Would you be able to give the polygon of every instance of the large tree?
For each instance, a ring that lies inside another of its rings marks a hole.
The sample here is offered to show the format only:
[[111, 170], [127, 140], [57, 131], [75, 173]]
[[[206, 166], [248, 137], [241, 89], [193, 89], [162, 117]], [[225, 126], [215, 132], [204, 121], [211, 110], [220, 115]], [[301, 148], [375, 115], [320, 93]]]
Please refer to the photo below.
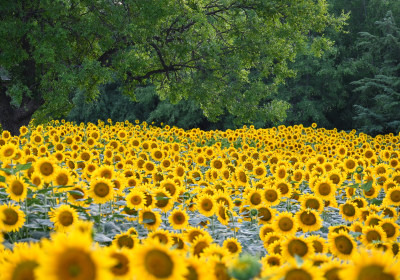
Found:
[[99, 95], [99, 85], [117, 81], [123, 85], [122, 92], [134, 99], [137, 86], [153, 84], [159, 96], [170, 100], [191, 99], [200, 105], [206, 116], [213, 120], [226, 111], [245, 121], [249, 121], [260, 115], [271, 117], [271, 112], [280, 112], [277, 108], [286, 108], [286, 103], [275, 100], [272, 95], [277, 84], [294, 73], [287, 65], [307, 44], [312, 43], [311, 51], [317, 54], [330, 45], [330, 41], [320, 36], [329, 25], [340, 30], [346, 16], [334, 17], [328, 13], [325, 0], [149, 0], [17, 0], [0, 2], [0, 64], [1, 76], [0, 99], [0, 122], [3, 128], [17, 135], [19, 127], [28, 123], [36, 111], [35, 117], [52, 116], [61, 116], [71, 109], [73, 93], [78, 90], [84, 91], [89, 101]]

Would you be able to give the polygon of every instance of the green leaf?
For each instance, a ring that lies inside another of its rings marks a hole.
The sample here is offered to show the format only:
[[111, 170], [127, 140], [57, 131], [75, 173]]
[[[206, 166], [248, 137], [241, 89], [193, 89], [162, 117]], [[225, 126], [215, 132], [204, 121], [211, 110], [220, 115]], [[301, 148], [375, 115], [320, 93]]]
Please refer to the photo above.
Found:
[[155, 221], [152, 219], [144, 219], [143, 222], [145, 224], [152, 223]]
[[373, 182], [374, 181], [368, 181], [367, 183], [363, 184], [361, 188], [366, 192], [369, 192], [367, 191], [371, 190]]
[[17, 166], [15, 168], [15, 172], [17, 172], [21, 171], [26, 170], [32, 167], [32, 163], [30, 161], [29, 163], [23, 164], [17, 164]]
[[163, 196], [156, 196], [155, 199], [158, 200], [167, 200], [171, 199], [171, 198]]
[[6, 177], [5, 179], [5, 177], [0, 175], [0, 182], [5, 182]]
[[359, 186], [359, 184], [352, 184], [354, 185], [349, 185], [346, 187], [353, 188], [358, 188]]

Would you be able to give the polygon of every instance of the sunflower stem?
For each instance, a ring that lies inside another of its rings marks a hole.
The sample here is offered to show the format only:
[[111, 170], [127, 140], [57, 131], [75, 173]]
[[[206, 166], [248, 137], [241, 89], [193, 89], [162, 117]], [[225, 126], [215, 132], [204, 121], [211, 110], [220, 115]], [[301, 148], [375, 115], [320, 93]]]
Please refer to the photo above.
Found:
[[99, 225], [101, 225], [101, 203], [99, 203]]

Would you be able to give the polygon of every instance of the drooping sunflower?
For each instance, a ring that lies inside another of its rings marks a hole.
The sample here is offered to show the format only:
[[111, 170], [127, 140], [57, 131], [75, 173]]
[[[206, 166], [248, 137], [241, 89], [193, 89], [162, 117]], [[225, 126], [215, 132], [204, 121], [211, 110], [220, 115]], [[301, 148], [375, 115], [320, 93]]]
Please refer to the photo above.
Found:
[[178, 251], [171, 250], [166, 246], [153, 239], [149, 239], [142, 245], [140, 245], [134, 249], [133, 254], [137, 257], [133, 258], [132, 266], [133, 274], [135, 279], [142, 279], [157, 280], [161, 279], [168, 280], [183, 280], [188, 271], [183, 256], [180, 255]]
[[6, 182], [7, 184], [6, 191], [11, 199], [18, 202], [21, 202], [25, 200], [27, 196], [28, 186], [24, 181], [22, 176], [17, 175], [12, 175], [8, 177], [7, 178]]
[[328, 237], [329, 244], [329, 248], [333, 255], [334, 255], [344, 260], [348, 260], [352, 258], [355, 253], [357, 249], [357, 245], [356, 243], [349, 233], [345, 231], [340, 231], [337, 233], [331, 233]]
[[305, 232], [309, 232], [319, 230], [322, 226], [322, 219], [317, 211], [313, 209], [304, 209], [306, 210], [301, 210], [296, 212], [295, 217], [297, 223], [304, 233]]
[[49, 212], [50, 219], [54, 224], [56, 230], [59, 231], [65, 231], [72, 227], [77, 221], [79, 217], [78, 218], [78, 214], [75, 209], [74, 210], [71, 206], [64, 204], [62, 205], [56, 209], [52, 209], [52, 210], [53, 211]]
[[400, 275], [400, 268], [399, 261], [394, 258], [390, 252], [383, 252], [379, 250], [371, 250], [361, 249], [359, 253], [355, 255], [352, 259], [352, 263], [343, 269], [339, 271], [339, 277], [342, 279], [356, 280], [379, 279], [388, 279], [392, 280], [399, 279]]
[[160, 226], [161, 222], [161, 217], [160, 213], [152, 210], [146, 207], [145, 208], [139, 211], [139, 223], [143, 224], [148, 230], [155, 230]]
[[63, 233], [58, 233], [52, 236], [51, 241], [47, 240], [43, 242], [43, 254], [40, 254], [39, 261], [39, 265], [36, 271], [36, 277], [39, 279], [57, 280], [64, 279], [107, 280], [114, 279], [109, 269], [114, 265], [114, 261], [108, 255], [103, 253], [103, 249], [98, 246], [94, 248], [92, 244], [91, 236], [77, 231], [72, 231], [67, 235]]
[[3, 228], [5, 232], [18, 231], [23, 225], [25, 221], [25, 214], [21, 209], [20, 211], [20, 206], [13, 205], [9, 203], [9, 204], [0, 205], [0, 212], [2, 215], [2, 220]]
[[114, 186], [111, 180], [97, 177], [93, 177], [90, 181], [89, 194], [92, 199], [93, 199], [94, 203], [99, 203], [97, 204], [105, 203], [113, 199], [114, 195], [114, 191], [113, 186]]
[[175, 230], [184, 229], [188, 226], [189, 222], [189, 218], [188, 214], [184, 210], [177, 208], [176, 208], [171, 212], [169, 214], [169, 219], [168, 217], [169, 222], [171, 225]]
[[276, 232], [286, 235], [291, 235], [297, 232], [298, 226], [298, 225], [292, 214], [288, 212], [280, 212], [273, 222], [273, 225]]
[[295, 256], [296, 255], [304, 259], [305, 259], [314, 254], [314, 248], [311, 242], [307, 239], [303, 237], [298, 237], [292, 236], [283, 241], [281, 245], [282, 247], [282, 257], [286, 260], [290, 258], [294, 258]]

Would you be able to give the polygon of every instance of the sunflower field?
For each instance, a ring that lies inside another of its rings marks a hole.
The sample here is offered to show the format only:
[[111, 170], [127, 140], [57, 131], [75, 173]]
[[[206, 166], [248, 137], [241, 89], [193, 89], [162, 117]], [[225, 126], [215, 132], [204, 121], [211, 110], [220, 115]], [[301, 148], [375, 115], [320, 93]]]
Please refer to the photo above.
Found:
[[38, 279], [61, 280], [172, 279], [254, 279], [319, 280], [326, 279], [393, 280], [400, 279], [399, 243], [400, 175], [400, 136], [391, 134], [373, 137], [355, 131], [347, 132], [299, 125], [257, 129], [252, 126], [235, 130], [219, 131], [185, 130], [165, 125], [159, 127], [143, 123], [114, 123], [104, 122], [82, 124], [54, 121], [46, 125], [22, 127], [20, 136], [12, 136], [5, 130], [0, 137], [0, 280], [29, 280]]

